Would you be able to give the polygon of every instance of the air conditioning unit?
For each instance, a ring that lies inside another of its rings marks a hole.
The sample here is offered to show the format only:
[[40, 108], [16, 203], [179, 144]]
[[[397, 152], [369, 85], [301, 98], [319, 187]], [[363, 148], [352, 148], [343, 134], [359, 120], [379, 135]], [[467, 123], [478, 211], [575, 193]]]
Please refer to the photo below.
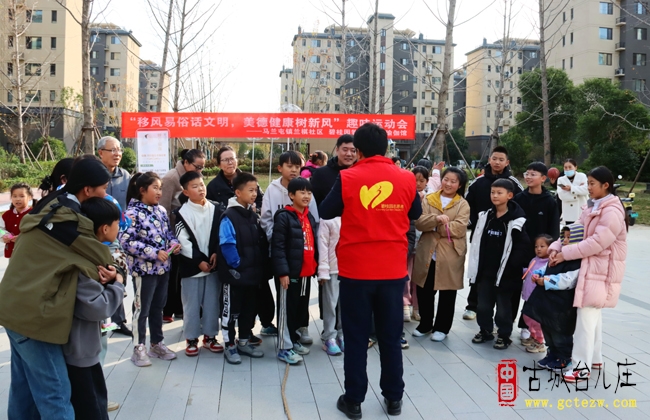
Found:
[[426, 59], [428, 60], [432, 60], [434, 59], [434, 55], [430, 53], [426, 55]]
[[433, 104], [432, 101], [425, 101], [425, 107], [432, 107]]
[[319, 83], [322, 86], [326, 86], [327, 84], [327, 80], [324, 78], [320, 78]]
[[504, 108], [505, 110], [509, 110], [510, 108], [510, 104], [504, 104]]
[[107, 61], [105, 61], [104, 66], [107, 67], [109, 66], [109, 62]]
[[327, 70], [327, 68], [328, 68], [326, 64], [321, 64], [320, 67], [321, 70]]
[[504, 119], [503, 122], [502, 122], [504, 126], [509, 126], [510, 124], [510, 120], [508, 119]]
[[432, 75], [433, 73], [433, 67], [431, 66], [427, 66], [426, 69], [426, 75]]
[[320, 103], [324, 103], [327, 102], [327, 98], [323, 96], [321, 96], [320, 98], [319, 96], [319, 101]]
[[432, 121], [432, 117], [425, 117], [425, 123], [431, 123]]
[[328, 54], [328, 50], [326, 49], [321, 49], [320, 52], [320, 54]]

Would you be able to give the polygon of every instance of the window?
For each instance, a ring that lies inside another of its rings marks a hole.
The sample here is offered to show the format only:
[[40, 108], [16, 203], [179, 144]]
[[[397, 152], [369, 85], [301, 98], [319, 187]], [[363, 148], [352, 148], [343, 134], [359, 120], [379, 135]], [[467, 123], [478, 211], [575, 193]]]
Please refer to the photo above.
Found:
[[341, 73], [339, 72], [335, 72], [335, 78], [336, 80], [340, 80], [341, 78]]
[[385, 62], [381, 62], [380, 65], [380, 70], [385, 70], [386, 68], [386, 64]]
[[491, 57], [492, 56], [492, 52], [493, 51], [489, 50], [487, 52], [488, 57]]
[[606, 28], [600, 27], [599, 30], [599, 38], [601, 39], [612, 40], [613, 38], [613, 32], [612, 28]]
[[51, 49], [56, 49], [57, 42], [57, 38], [55, 37], [51, 37]]
[[27, 20], [28, 22], [37, 23], [42, 23], [43, 17], [43, 11], [41, 10], [32, 10], [34, 11], [27, 10]]
[[509, 82], [510, 86], [510, 89], [513, 89], [514, 87], [514, 82], [512, 81]]
[[332, 42], [333, 41], [329, 40], [327, 42], [327, 47], [331, 47], [332, 46]]
[[635, 33], [637, 41], [638, 40], [647, 40], [647, 28], [635, 28]]
[[409, 46], [407, 42], [402, 42], [401, 45], [401, 50], [404, 50], [405, 51], [409, 49]]
[[530, 52], [530, 55], [529, 55], [531, 59], [533, 59], [537, 58], [537, 52]]
[[426, 45], [423, 45], [422, 48], [422, 52], [425, 53], [427, 52], [427, 48]]
[[633, 64], [639, 66], [645, 66], [646, 64], [646, 54], [638, 53], [634, 53], [633, 56]]
[[414, 90], [412, 94], [412, 97], [415, 99], [417, 99], [417, 91]]
[[120, 40], [119, 36], [111, 36], [111, 44], [120, 44]]
[[111, 100], [110, 102], [109, 100], [109, 108], [115, 108], [119, 107], [119, 101], [115, 100]]
[[570, 10], [570, 17], [572, 21], [574, 17], [574, 10], [572, 7]]
[[600, 14], [604, 14], [611, 15], [613, 14], [613, 3], [605, 2], [600, 2], [599, 4], [599, 8]]
[[119, 92], [119, 89], [117, 84], [111, 84], [110, 87], [110, 91], [113, 92]]
[[310, 71], [309, 73], [309, 77], [312, 79], [318, 79], [320, 76], [320, 72], [316, 71]]
[[385, 85], [385, 80], [383, 77], [380, 81], [380, 86], [384, 87]]
[[[157, 87], [158, 83], [151, 83], [150, 86], [151, 89], [157, 89]], [[289, 89], [288, 88], [288, 85], [285, 85], [285, 90]]]
[[8, 91], [7, 94], [7, 101], [9, 102], [13, 102], [13, 95], [12, 91]]
[[306, 39], [302, 39], [302, 45], [303, 47], [306, 46]]
[[25, 76], [41, 76], [41, 65], [36, 63], [27, 63], [25, 66]]
[[409, 59], [407, 58], [401, 58], [400, 61], [401, 64], [404, 65], [408, 65], [409, 63]]
[[430, 113], [433, 116], [437, 114], [437, 109], [435, 108], [431, 108]]
[[495, 71], [496, 73], [500, 73], [501, 71], [501, 66], [497, 66], [499, 65], [495, 66]]
[[487, 95], [487, 102], [490, 103], [491, 101], [491, 95]]
[[26, 49], [41, 49], [42, 47], [42, 38], [40, 37], [31, 37], [27, 36], [26, 39]]
[[111, 60], [119, 60], [121, 56], [121, 53], [119, 52], [111, 52], [110, 55]]
[[565, 59], [562, 59], [562, 67], [561, 67], [564, 71], [565, 69]]
[[499, 89], [500, 87], [500, 81], [496, 80], [498, 81], [495, 81], [495, 88]]
[[521, 75], [523, 71], [522, 67], [518, 67], [518, 74], [519, 74]]
[[30, 102], [40, 102], [40, 90], [28, 90], [26, 93], [25, 98], [25, 102], [29, 103]]
[[598, 64], [600, 65], [604, 65], [611, 66], [612, 64], [612, 54], [608, 53], [599, 53], [598, 58]]
[[400, 91], [400, 96], [404, 98], [408, 98], [409, 94], [409, 91], [407, 90], [404, 90]]
[[359, 93], [359, 89], [355, 88], [351, 88], [347, 89], [348, 96], [349, 95], [353, 95]]
[[91, 51], [90, 56], [91, 59], [97, 59], [98, 55], [98, 52], [96, 51]]
[[491, 80], [487, 80], [487, 87], [490, 88], [492, 87], [492, 82]]
[[637, 2], [634, 7], [635, 11], [635, 13], [640, 15], [645, 14], [645, 12], [643, 4], [641, 2]]
[[332, 73], [328, 72], [326, 74], [326, 79], [329, 80], [331, 79], [331, 74]]
[[518, 59], [523, 59], [523, 54], [522, 52], [518, 52]]
[[633, 90], [638, 92], [642, 92], [646, 90], [646, 83], [645, 79], [634, 79], [633, 82]]
[[356, 57], [354, 56], [349, 56], [347, 61], [350, 63], [354, 63], [356, 61]]
[[408, 81], [409, 79], [409, 75], [407, 74], [403, 74], [400, 76], [400, 80], [403, 81]]
[[432, 52], [435, 54], [441, 54], [442, 52], [442, 47], [438, 46], [434, 46], [433, 48], [432, 46]]
[[441, 82], [442, 78], [440, 77], [432, 77], [432, 83], [435, 84], [441, 84]]
[[572, 31], [570, 34], [570, 44], [573, 44], [574, 39], [574, 35]]
[[386, 54], [386, 46], [380, 46], [380, 53], [382, 54]]
[[99, 42], [100, 40], [100, 38], [98, 34], [92, 34], [90, 40], [91, 43]]
[[335, 108], [334, 106], [335, 111], [340, 111], [340, 104], [335, 104]]
[[321, 47], [321, 40], [311, 40], [311, 47], [315, 47], [317, 48]]
[[[413, 60], [413, 64], [414, 68], [417, 68], [418, 66], [418, 62], [417, 60]], [[407, 60], [408, 62], [408, 59]]]
[[503, 127], [501, 126], [498, 127], [498, 132], [501, 133], [503, 133]]
[[563, 22], [566, 22], [566, 12], [563, 12]]
[[487, 127], [487, 133], [490, 133], [491, 129], [489, 125]]
[[110, 76], [120, 76], [120, 68], [111, 68], [110, 71]]
[[421, 113], [420, 111], [421, 115], [425, 115], [425, 108], [423, 107], [421, 107]]
[[386, 37], [386, 29], [381, 29], [380, 34], [381, 37]]
[[336, 56], [336, 63], [339, 64], [341, 63], [341, 56]]
[[502, 51], [500, 50], [496, 50], [498, 51], [495, 51], [494, 57], [501, 57], [502, 55]]
[[57, 17], [57, 12], [56, 10], [52, 10], [51, 13], [51, 21], [52, 23], [56, 23], [57, 21], [58, 15]]
[[150, 105], [149, 108], [150, 111], [155, 112], [156, 110], [156, 105]]
[[50, 90], [50, 102], [52, 102], [56, 101], [56, 91], [54, 90]]
[[13, 76], [13, 63], [7, 63], [7, 75], [9, 76]]
[[562, 38], [562, 46], [564, 47], [566, 43], [566, 40], [564, 35]]
[[50, 64], [50, 76], [55, 76], [56, 74], [56, 64]]
[[490, 65], [487, 66], [487, 71], [490, 72], [491, 72], [491, 70], [492, 66]]
[[574, 68], [573, 67], [573, 57], [570, 57], [570, 69]]
[[339, 88], [335, 88], [335, 95], [339, 96], [341, 92], [341, 89]]
[[517, 104], [522, 104], [522, 102], [521, 97], [517, 97]]
[[14, 37], [12, 36], [8, 36], [8, 47], [13, 48], [14, 46]]
[[491, 111], [489, 110], [487, 110], [487, 118], [490, 118], [491, 116]]
[[431, 100], [435, 100], [435, 92], [431, 92]]
[[355, 45], [355, 41], [356, 40], [352, 39], [351, 40], [347, 42], [347, 45], [350, 47], [354, 47]]
[[417, 107], [413, 107], [412, 109], [412, 113], [413, 115], [417, 114]]
[[348, 80], [349, 79], [354, 79], [358, 77], [358, 73], [356, 72], [351, 72], [353, 71], [347, 73]]
[[97, 75], [98, 73], [98, 67], [94, 66], [91, 66], [90, 69], [90, 74], [93, 75]]

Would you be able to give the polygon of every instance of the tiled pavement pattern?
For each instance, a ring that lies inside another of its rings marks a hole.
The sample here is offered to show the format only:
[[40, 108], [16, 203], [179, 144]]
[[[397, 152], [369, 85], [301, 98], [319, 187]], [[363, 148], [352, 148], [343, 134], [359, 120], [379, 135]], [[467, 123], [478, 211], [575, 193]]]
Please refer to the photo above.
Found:
[[[650, 288], [646, 282], [650, 264], [650, 227], [633, 227], [630, 232], [626, 276], [620, 301], [616, 308], [603, 311], [605, 383], [612, 386], [605, 390], [602, 382], [590, 381], [588, 392], [576, 392], [572, 386], [569, 393], [564, 384], [554, 388], [547, 373], [539, 372], [541, 391], [529, 392], [530, 372], [523, 372], [522, 365], [530, 366], [544, 354], [527, 354], [519, 343], [504, 351], [495, 350], [489, 344], [475, 345], [470, 342], [477, 329], [475, 322], [461, 320], [467, 289], [459, 292], [454, 325], [448, 338], [442, 343], [431, 342], [428, 337], [414, 338], [407, 333], [410, 348], [403, 351], [405, 390], [402, 419], [582, 419], [633, 419], [650, 418], [650, 331], [647, 326], [650, 315]], [[185, 357], [181, 320], [165, 326], [166, 343], [178, 353], [178, 359], [168, 363], [154, 358], [152, 367], [136, 368], [129, 360], [133, 348], [129, 339], [119, 335], [111, 336], [105, 368], [110, 399], [121, 404], [119, 411], [111, 413], [110, 419], [270, 419], [286, 419], [281, 398], [281, 385], [286, 365], [276, 359], [274, 351], [275, 339], [266, 336], [261, 347], [266, 353], [265, 358], [252, 360], [244, 356], [242, 365], [233, 366], [225, 363], [222, 355], [203, 351], [195, 358]], [[321, 326], [315, 294], [311, 302], [312, 321], [309, 330], [316, 342], [302, 364], [291, 367], [286, 387], [287, 400], [293, 419], [344, 419], [334, 406], [343, 386], [343, 357], [329, 357], [321, 349], [318, 334]], [[497, 363], [503, 359], [516, 359], [518, 363], [519, 395], [515, 407], [499, 407], [497, 400]], [[362, 407], [364, 419], [387, 419], [379, 387], [379, 352], [374, 348], [368, 351], [369, 391]], [[10, 377], [9, 343], [6, 336], [0, 328], [0, 419], [5, 419]], [[557, 399], [603, 399], [608, 408], [558, 408]], [[618, 374], [617, 361], [637, 364], [629, 367], [629, 381], [637, 386], [620, 388], [615, 392]], [[526, 398], [549, 399], [547, 408], [526, 408]], [[615, 399], [636, 400], [636, 408], [614, 408]], [[405, 330], [412, 331], [418, 323], [405, 323]], [[3, 258], [0, 262], [0, 277], [7, 264]], [[131, 305], [132, 291], [130, 287], [126, 307]]]

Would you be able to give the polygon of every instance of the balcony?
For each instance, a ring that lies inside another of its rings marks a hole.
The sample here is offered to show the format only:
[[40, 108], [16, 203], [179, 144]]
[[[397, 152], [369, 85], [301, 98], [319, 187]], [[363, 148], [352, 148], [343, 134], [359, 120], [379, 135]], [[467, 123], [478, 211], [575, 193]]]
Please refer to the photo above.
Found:
[[504, 119], [502, 122], [503, 125], [505, 126], [509, 126], [510, 124], [510, 119]]
[[432, 117], [425, 117], [424, 122], [427, 123], [431, 123], [432, 121]]
[[19, 61], [24, 61], [24, 53], [18, 53], [14, 52], [13, 54], [12, 52], [12, 60], [14, 61], [18, 60]]
[[619, 16], [616, 20], [616, 26], [622, 26], [626, 25], [626, 17], [624, 16], [620, 17]]
[[432, 101], [425, 101], [425, 107], [432, 107], [433, 103]]
[[107, 61], [104, 62], [104, 67], [109, 67], [109, 62]]
[[615, 70], [615, 77], [623, 77], [625, 76], [625, 72], [624, 68], [618, 68], [616, 69]]
[[624, 51], [626, 49], [625, 46], [625, 42], [620, 42], [615, 44], [615, 51]]
[[326, 71], [328, 68], [326, 64], [321, 64], [320, 66], [320, 70]]

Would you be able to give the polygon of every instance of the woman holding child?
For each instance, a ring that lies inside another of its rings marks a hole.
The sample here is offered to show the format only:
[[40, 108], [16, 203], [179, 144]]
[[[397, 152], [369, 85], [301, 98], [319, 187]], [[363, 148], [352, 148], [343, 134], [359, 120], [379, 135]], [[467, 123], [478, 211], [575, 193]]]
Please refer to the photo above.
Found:
[[[433, 331], [432, 341], [441, 341], [445, 339], [452, 325], [457, 290], [463, 289], [464, 264], [467, 247], [466, 236], [470, 210], [469, 205], [463, 197], [467, 180], [466, 173], [451, 166], [442, 173], [441, 190], [427, 195], [423, 201], [423, 214], [416, 222], [416, 228], [423, 232], [417, 245], [412, 279], [417, 285], [417, 296], [421, 319], [419, 326], [413, 332], [413, 336], [423, 336]], [[440, 291], [438, 307], [434, 322], [434, 304], [436, 291]]]

